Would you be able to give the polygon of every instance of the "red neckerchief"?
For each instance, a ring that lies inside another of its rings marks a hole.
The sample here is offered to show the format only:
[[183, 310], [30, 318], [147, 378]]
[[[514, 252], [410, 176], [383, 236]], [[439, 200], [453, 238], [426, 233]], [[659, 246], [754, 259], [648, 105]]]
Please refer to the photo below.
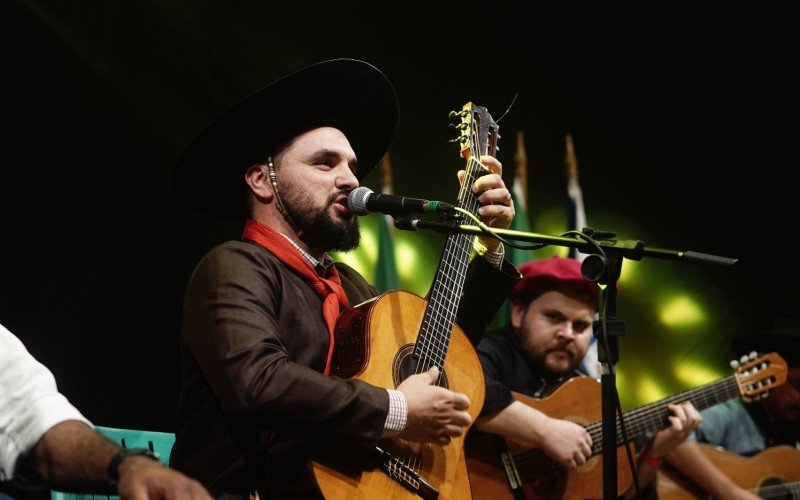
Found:
[[340, 311], [348, 307], [348, 301], [342, 286], [340, 277], [335, 267], [331, 265], [328, 278], [321, 278], [301, 254], [298, 249], [282, 235], [274, 229], [248, 218], [241, 239], [253, 242], [264, 248], [303, 277], [322, 300], [322, 314], [328, 328], [329, 338], [329, 344], [324, 374], [329, 374], [334, 345], [334, 330]]

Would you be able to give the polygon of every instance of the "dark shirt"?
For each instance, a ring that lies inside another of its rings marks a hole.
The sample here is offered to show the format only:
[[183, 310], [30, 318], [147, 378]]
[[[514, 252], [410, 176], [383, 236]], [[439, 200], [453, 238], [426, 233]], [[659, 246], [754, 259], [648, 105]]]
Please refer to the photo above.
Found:
[[[181, 393], [177, 411], [176, 438], [171, 457], [171, 465], [202, 482], [215, 495], [241, 496], [257, 489], [264, 491], [265, 476], [275, 449], [273, 432], [311, 440], [345, 444], [348, 449], [373, 450], [383, 430], [389, 406], [387, 390], [359, 381], [323, 376], [329, 344], [328, 330], [321, 313], [321, 300], [305, 280], [262, 247], [246, 242], [229, 242], [212, 249], [198, 264], [189, 282], [184, 300], [181, 341]], [[517, 280], [517, 270], [507, 265], [502, 272], [478, 257], [469, 266], [457, 322], [474, 343], [478, 340], [495, 312]], [[348, 266], [336, 264], [351, 307], [379, 294], [362, 276]]]
[[487, 333], [476, 348], [484, 371], [486, 390], [484, 405], [481, 414], [482, 416], [494, 414], [509, 406], [514, 400], [511, 391], [518, 392], [532, 397], [541, 398], [548, 395], [566, 381], [575, 376], [584, 375], [576, 370], [571, 376], [549, 381], [537, 375], [537, 371], [534, 365], [528, 358], [521, 343], [517, 337], [512, 326], [508, 323], [503, 329]]

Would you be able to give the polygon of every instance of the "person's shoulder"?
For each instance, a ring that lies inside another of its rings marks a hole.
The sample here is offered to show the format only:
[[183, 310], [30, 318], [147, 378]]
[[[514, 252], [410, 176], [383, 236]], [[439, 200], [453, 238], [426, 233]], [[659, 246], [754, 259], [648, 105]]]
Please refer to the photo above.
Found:
[[340, 261], [336, 261], [335, 266], [340, 275], [345, 276], [349, 278], [357, 278], [364, 279], [362, 275], [355, 269], [347, 264]]
[[217, 263], [231, 261], [256, 259], [261, 260], [273, 260], [274, 256], [261, 247], [252, 243], [244, 241], [231, 240], [220, 244], [207, 251], [198, 264], [199, 266], [210, 263]]
[[252, 273], [275, 267], [278, 263], [277, 258], [261, 247], [252, 243], [241, 241], [227, 241], [212, 248], [202, 257], [195, 267], [193, 276], [204, 275], [216, 276], [221, 275], [242, 277]]
[[478, 352], [488, 353], [503, 352], [511, 352], [514, 350], [514, 346], [507, 329], [501, 329], [499, 330], [488, 331], [482, 338], [477, 347]]
[[364, 300], [377, 294], [377, 290], [371, 285], [366, 280], [357, 270], [348, 265], [338, 261], [336, 261], [335, 266], [344, 287], [346, 291], [357, 294], [359, 300]]

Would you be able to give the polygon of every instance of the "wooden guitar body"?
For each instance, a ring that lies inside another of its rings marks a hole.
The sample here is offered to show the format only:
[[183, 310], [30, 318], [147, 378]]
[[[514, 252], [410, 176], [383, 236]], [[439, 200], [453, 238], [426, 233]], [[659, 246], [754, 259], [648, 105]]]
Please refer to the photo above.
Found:
[[[697, 443], [703, 454], [722, 472], [739, 486], [752, 491], [762, 498], [800, 498], [800, 451], [786, 445], [772, 447], [752, 457], [745, 457], [729, 452], [723, 448], [704, 443]], [[701, 487], [666, 463], [658, 472], [656, 482], [656, 490], [659, 499], [676, 500], [709, 498]]]
[[[516, 498], [537, 499], [579, 499], [603, 497], [602, 476], [602, 455], [593, 455], [586, 464], [577, 469], [569, 469], [559, 464], [537, 450], [529, 443], [491, 435], [472, 429], [467, 440], [467, 464], [474, 498], [489, 498], [495, 500]], [[513, 392], [515, 399], [552, 417], [571, 421], [586, 426], [602, 417], [601, 384], [591, 377], [576, 377], [566, 382], [547, 397], [539, 399]], [[619, 446], [617, 450], [618, 474], [618, 488], [620, 495], [631, 482], [632, 478], [624, 446]], [[514, 469], [519, 478], [520, 488], [514, 492], [510, 487], [507, 471], [508, 467]], [[503, 452], [518, 456], [522, 453], [527, 456], [515, 463], [503, 462]]]
[[[592, 456], [586, 464], [574, 470], [561, 466], [531, 444], [484, 434], [474, 429], [467, 440], [467, 464], [473, 491], [476, 497], [496, 499], [508, 498], [549, 499], [553, 498], [576, 499], [603, 498], [602, 435], [602, 410], [601, 385], [597, 380], [587, 377], [577, 377], [566, 382], [547, 397], [538, 399], [513, 392], [515, 399], [552, 417], [571, 421], [585, 427], [592, 437]], [[699, 411], [739, 395], [754, 397], [786, 382], [787, 363], [776, 353], [769, 353], [740, 366], [733, 375], [623, 413], [629, 439], [634, 439], [665, 427], [668, 415], [667, 404], [690, 400]], [[621, 494], [632, 484], [633, 478], [620, 426], [617, 421], [617, 494]]]
[[[465, 394], [470, 401], [469, 413], [473, 422], [483, 406], [485, 385], [482, 368], [472, 344], [463, 332], [455, 323], [475, 237], [464, 233], [455, 232], [447, 237], [431, 289], [426, 299], [405, 291], [392, 291], [342, 312], [334, 329], [334, 350], [331, 362], [331, 375], [358, 379], [375, 386], [395, 388], [409, 376], [425, 372], [435, 366], [441, 374], [435, 385]], [[357, 499], [436, 498], [469, 499], [471, 494], [464, 453], [464, 433], [445, 446], [414, 443], [397, 438], [382, 439], [372, 453], [350, 453], [348, 449], [320, 450], [315, 446], [299, 474], [305, 481], [290, 477], [287, 483], [302, 485], [283, 490], [282, 495], [349, 500]], [[482, 154], [495, 155], [499, 128], [485, 108], [467, 102], [460, 111], [451, 113], [455, 130], [461, 131], [458, 141], [462, 157], [467, 160], [455, 209], [460, 215], [448, 219], [455, 226], [464, 214], [475, 218], [480, 204], [471, 187], [478, 178], [491, 170], [478, 160]]]
[[[348, 378], [356, 378], [377, 386], [395, 388], [409, 373], [407, 367], [414, 363], [411, 355], [423, 318], [426, 301], [412, 292], [392, 291], [342, 313], [335, 331], [335, 350], [332, 362], [332, 374]], [[385, 439], [378, 445], [396, 459], [406, 460], [422, 481], [438, 492], [438, 498], [468, 499], [471, 495], [464, 456], [463, 434], [444, 446], [408, 442], [397, 438]], [[406, 487], [420, 482], [405, 475], [401, 469], [393, 468], [399, 478], [390, 477], [391, 470], [380, 467], [364, 470], [348, 470], [338, 465], [347, 462], [346, 450], [341, 450], [336, 466], [315, 460], [311, 465], [311, 472], [321, 494], [328, 499], [418, 498], [428, 492], [425, 488], [414, 494]], [[469, 412], [474, 421], [483, 404], [485, 387], [481, 366], [476, 353], [468, 338], [458, 326], [454, 326], [444, 367], [443, 386], [466, 395], [471, 402]], [[412, 462], [406, 457], [419, 457]]]

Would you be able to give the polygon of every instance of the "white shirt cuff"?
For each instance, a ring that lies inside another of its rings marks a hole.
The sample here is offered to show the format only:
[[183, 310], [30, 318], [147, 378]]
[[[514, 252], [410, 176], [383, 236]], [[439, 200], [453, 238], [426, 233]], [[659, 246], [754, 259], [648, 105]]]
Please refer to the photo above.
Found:
[[405, 428], [407, 421], [407, 416], [408, 412], [406, 399], [403, 393], [399, 391], [386, 389], [389, 395], [389, 410], [381, 437], [394, 437], [401, 433]]

